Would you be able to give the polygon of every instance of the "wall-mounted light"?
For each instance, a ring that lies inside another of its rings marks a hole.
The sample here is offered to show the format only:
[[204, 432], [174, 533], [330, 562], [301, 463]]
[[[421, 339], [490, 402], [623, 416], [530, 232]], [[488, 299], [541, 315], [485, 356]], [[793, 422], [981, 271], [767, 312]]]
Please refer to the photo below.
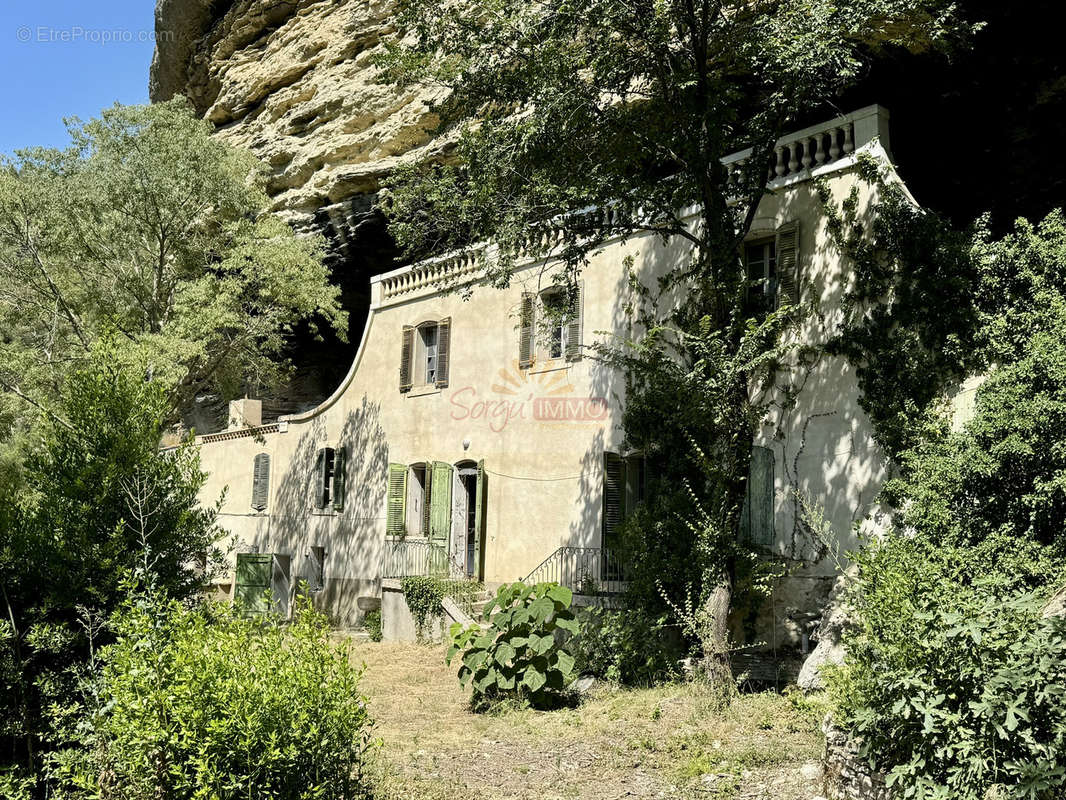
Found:
[[471, 443], [469, 438], [465, 438], [462, 442], [462, 446], [464, 450], [465, 451], [469, 449]]

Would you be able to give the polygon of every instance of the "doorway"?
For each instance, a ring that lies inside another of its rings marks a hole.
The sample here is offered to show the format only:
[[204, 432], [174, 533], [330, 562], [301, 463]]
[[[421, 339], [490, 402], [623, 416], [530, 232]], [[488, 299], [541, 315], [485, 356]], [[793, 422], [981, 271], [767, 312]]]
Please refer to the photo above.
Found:
[[455, 494], [453, 530], [453, 552], [457, 566], [464, 577], [479, 580], [483, 578], [483, 505], [485, 501], [485, 484], [483, 464], [467, 461], [456, 464]]

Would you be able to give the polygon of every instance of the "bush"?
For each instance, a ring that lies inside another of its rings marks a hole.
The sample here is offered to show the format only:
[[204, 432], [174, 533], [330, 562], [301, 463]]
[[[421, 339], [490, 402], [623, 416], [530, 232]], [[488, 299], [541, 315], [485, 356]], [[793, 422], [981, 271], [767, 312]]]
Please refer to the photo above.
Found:
[[676, 629], [667, 628], [668, 615], [653, 616], [636, 608], [620, 611], [597, 608], [588, 608], [578, 612], [579, 631], [572, 644], [578, 672], [621, 684], [643, 686], [669, 680], [678, 676], [678, 662], [683, 657], [680, 636]]
[[158, 797], [226, 800], [248, 797], [346, 799], [364, 795], [361, 774], [371, 723], [359, 685], [361, 670], [351, 665], [346, 651], [330, 643], [328, 623], [302, 599], [291, 625], [284, 627], [266, 618], [241, 619], [224, 607], [190, 607], [149, 594], [136, 596], [113, 620], [117, 641], [101, 651], [98, 675], [83, 704], [53, 711], [67, 747], [52, 758], [51, 777], [58, 797], [145, 800]]
[[573, 674], [575, 659], [565, 648], [567, 634], [577, 633], [578, 626], [571, 609], [572, 591], [555, 583], [541, 583], [533, 587], [517, 582], [501, 586], [484, 611], [491, 621], [488, 630], [474, 624], [465, 629], [458, 623], [453, 624], [450, 631], [452, 641], [447, 657], [449, 665], [457, 654], [462, 656], [458, 674], [461, 685], [471, 684], [475, 708], [507, 699], [527, 701], [538, 707], [551, 706], [560, 700]]
[[382, 641], [383, 635], [381, 610], [372, 610], [367, 612], [364, 618], [364, 627], [370, 637], [371, 641], [378, 642]]
[[1066, 620], [1041, 618], [1039, 602], [1031, 595], [1014, 593], [1006, 581], [973, 584], [964, 560], [952, 550], [896, 535], [859, 556], [862, 578], [849, 597], [855, 611], [855, 628], [846, 635], [848, 654], [845, 666], [826, 675], [839, 720], [863, 741], [862, 753], [886, 773], [901, 797], [919, 799], [983, 800], [987, 797], [1047, 800], [1063, 796], [1066, 785]]

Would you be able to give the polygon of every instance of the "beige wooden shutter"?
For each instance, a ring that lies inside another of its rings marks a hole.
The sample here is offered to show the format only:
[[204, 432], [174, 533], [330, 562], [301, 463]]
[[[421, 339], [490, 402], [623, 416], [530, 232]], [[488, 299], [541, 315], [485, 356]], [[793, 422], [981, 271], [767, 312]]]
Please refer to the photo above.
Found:
[[313, 504], [315, 509], [323, 509], [326, 505], [328, 501], [326, 494], [326, 489], [329, 479], [329, 466], [326, 462], [332, 458], [332, 454], [328, 448], [322, 448], [317, 451], [316, 458], [314, 480], [314, 484], [312, 488], [313, 496]]
[[447, 387], [449, 379], [450, 341], [451, 318], [449, 317], [440, 321], [438, 325], [437, 350], [437, 368], [435, 385], [438, 389]]
[[566, 360], [571, 361], [579, 360], [582, 356], [583, 314], [583, 281], [578, 281], [570, 289], [567, 308], [567, 315], [565, 353]]
[[406, 532], [405, 518], [406, 510], [407, 466], [403, 464], [390, 463], [388, 475], [386, 535], [391, 536], [403, 537]]
[[267, 507], [269, 486], [270, 456], [266, 453], [260, 453], [254, 456], [251, 507], [256, 510], [262, 511]]
[[799, 245], [799, 222], [791, 221], [778, 228], [776, 235], [776, 262], [779, 302], [786, 302], [794, 307], [800, 303], [800, 273], [798, 257]]
[[617, 454], [606, 452], [604, 456], [603, 515], [602, 526], [602, 546], [606, 548], [616, 546], [616, 539], [618, 528], [622, 521], [624, 484], [624, 462]]
[[401, 392], [408, 392], [412, 387], [412, 362], [414, 354], [414, 327], [404, 325], [402, 332], [402, 337], [399, 388]]
[[529, 368], [533, 363], [535, 343], [534, 310], [535, 296], [531, 293], [523, 293], [521, 301], [519, 327], [519, 369]]

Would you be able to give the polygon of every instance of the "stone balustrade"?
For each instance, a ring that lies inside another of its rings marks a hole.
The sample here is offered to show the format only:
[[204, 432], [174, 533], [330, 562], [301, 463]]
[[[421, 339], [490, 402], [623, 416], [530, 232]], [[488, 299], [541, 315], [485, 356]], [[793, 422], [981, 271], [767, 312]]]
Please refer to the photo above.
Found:
[[[773, 162], [768, 171], [767, 181], [770, 188], [810, 177], [822, 168], [831, 167], [847, 158], [857, 149], [877, 139], [889, 153], [888, 111], [876, 104], [782, 137], [775, 145]], [[471, 283], [482, 275], [480, 257], [490, 246], [481, 244], [457, 252], [431, 259], [373, 278], [376, 305], [390, 304], [444, 289]], [[546, 227], [532, 232], [518, 256], [519, 260], [541, 258], [562, 242], [561, 230]], [[618, 208], [608, 207], [604, 209], [589, 209], [581, 215], [589, 219], [590, 227], [609, 230], [621, 224]], [[729, 171], [734, 185], [738, 185], [753, 151], [749, 148], [725, 157], [722, 161]]]

